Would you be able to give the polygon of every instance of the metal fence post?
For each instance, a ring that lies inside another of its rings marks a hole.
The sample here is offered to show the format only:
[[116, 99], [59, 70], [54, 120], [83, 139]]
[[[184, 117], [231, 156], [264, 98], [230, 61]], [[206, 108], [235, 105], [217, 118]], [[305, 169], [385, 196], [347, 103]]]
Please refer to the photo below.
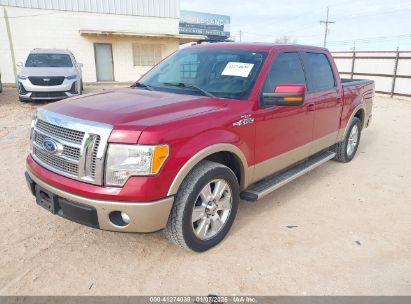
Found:
[[397, 47], [395, 62], [394, 69], [393, 77], [392, 81], [392, 85], [390, 95], [392, 98], [395, 92], [395, 86], [397, 75], [398, 66], [399, 58], [399, 47]]
[[356, 53], [354, 48], [353, 53], [352, 61], [351, 72], [351, 79], [353, 79], [355, 66]]

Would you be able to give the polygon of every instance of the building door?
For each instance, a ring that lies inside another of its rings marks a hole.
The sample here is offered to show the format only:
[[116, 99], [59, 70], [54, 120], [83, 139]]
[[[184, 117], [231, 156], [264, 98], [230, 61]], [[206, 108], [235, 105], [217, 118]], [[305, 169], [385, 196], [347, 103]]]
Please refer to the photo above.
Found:
[[114, 81], [113, 66], [113, 61], [112, 46], [111, 44], [95, 43], [94, 45], [95, 53], [96, 71], [97, 77], [97, 81]]

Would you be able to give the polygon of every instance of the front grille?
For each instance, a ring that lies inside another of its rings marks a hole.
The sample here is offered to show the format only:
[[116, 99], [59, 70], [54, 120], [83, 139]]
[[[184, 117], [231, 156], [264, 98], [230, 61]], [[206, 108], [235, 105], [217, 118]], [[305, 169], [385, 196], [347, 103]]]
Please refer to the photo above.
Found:
[[108, 140], [113, 127], [109, 125], [68, 117], [41, 109], [37, 113], [37, 118], [31, 133], [31, 146], [33, 159], [41, 165], [54, 172], [73, 179], [93, 184], [102, 185], [103, 180], [104, 158]]
[[[75, 160], [79, 160], [80, 158], [80, 150], [79, 148], [66, 145], [63, 145], [64, 148], [63, 149], [62, 155], [68, 158]], [[43, 146], [43, 142], [48, 137], [44, 135], [39, 133], [36, 131], [34, 131], [34, 142], [41, 147]]]
[[69, 97], [64, 93], [66, 92], [32, 92], [31, 96], [29, 97], [34, 98], [62, 98]]
[[73, 143], [80, 144], [82, 143], [85, 133], [80, 131], [69, 129], [51, 124], [47, 122], [41, 120], [37, 120], [36, 127], [37, 128], [41, 131], [45, 132], [59, 139], [65, 140]]
[[62, 155], [72, 159], [75, 160], [79, 160], [80, 158], [80, 149], [78, 148], [73, 147], [65, 145], [63, 151]]
[[61, 85], [64, 81], [65, 77], [63, 76], [50, 76], [52, 77], [44, 76], [41, 77], [37, 76], [30, 76], [29, 79], [32, 84], [38, 86], [54, 86]]
[[60, 157], [53, 155], [50, 154], [41, 150], [36, 147], [33, 147], [33, 154], [41, 161], [47, 165], [51, 167], [59, 170], [65, 173], [73, 176], [77, 176], [78, 174], [78, 164], [74, 164], [67, 161]]

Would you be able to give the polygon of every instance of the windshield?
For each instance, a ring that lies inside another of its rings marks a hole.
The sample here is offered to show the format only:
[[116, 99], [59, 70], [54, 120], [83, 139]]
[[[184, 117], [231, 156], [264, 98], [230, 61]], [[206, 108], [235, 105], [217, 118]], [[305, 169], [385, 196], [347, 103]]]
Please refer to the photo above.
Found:
[[162, 62], [145, 76], [141, 80], [138, 87], [143, 88], [149, 87], [150, 89], [185, 94], [214, 96], [224, 98], [239, 99], [243, 100], [248, 98], [250, 94], [264, 61], [267, 56], [267, 52], [260, 52], [247, 50], [208, 48], [188, 48], [177, 52]]
[[70, 56], [66, 54], [30, 54], [27, 59], [25, 66], [28, 67], [72, 67], [73, 65]]

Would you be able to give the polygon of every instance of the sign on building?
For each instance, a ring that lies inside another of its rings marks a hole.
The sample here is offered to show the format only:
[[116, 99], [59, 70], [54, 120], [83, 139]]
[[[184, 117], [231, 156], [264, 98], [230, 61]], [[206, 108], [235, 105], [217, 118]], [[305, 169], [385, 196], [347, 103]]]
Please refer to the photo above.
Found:
[[209, 40], [214, 41], [224, 41], [230, 37], [230, 16], [196, 12], [192, 11], [181, 11], [180, 16], [180, 25], [179, 23], [180, 34], [204, 35], [208, 37]]

